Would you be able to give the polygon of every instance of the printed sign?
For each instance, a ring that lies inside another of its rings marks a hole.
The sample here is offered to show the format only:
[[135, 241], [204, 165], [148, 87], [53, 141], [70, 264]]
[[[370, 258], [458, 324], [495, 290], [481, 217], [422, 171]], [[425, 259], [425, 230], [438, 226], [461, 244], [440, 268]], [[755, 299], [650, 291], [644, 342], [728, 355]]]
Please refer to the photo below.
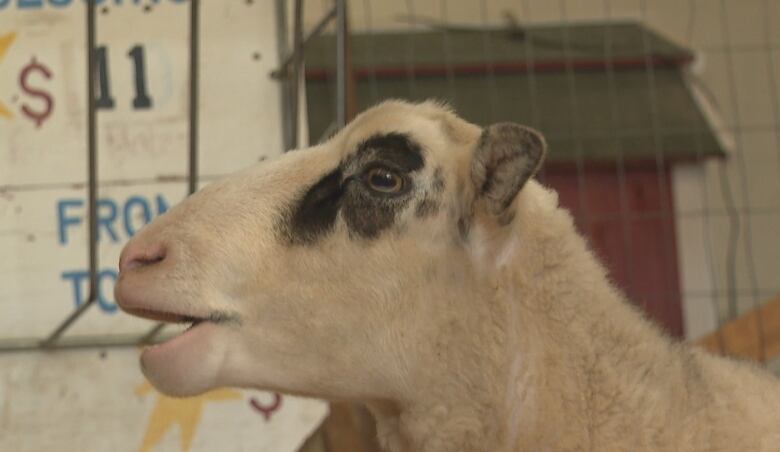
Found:
[[[0, 338], [43, 338], [88, 297], [87, 114], [86, 2], [82, 0], [0, 0], [0, 267]], [[154, 324], [120, 313], [113, 299], [116, 265], [122, 245], [142, 227], [183, 199], [187, 193], [189, 84], [189, 1], [102, 0], [96, 2], [95, 98], [97, 107], [98, 181], [99, 289], [97, 303], [68, 331], [67, 335], [143, 334]], [[120, 350], [98, 356], [98, 352], [25, 353], [0, 356], [0, 450], [245, 450], [292, 451], [317, 426], [327, 409], [324, 403], [249, 391], [219, 390], [194, 399], [169, 399], [155, 392], [139, 373], [136, 350]], [[269, 75], [278, 62], [273, 2], [201, 2], [199, 169], [201, 186], [239, 169], [281, 152], [280, 89]]]
[[220, 389], [192, 398], [171, 398], [158, 393], [143, 377], [138, 369], [138, 352], [131, 349], [105, 352], [89, 351], [5, 355], [0, 358], [0, 400], [3, 408], [0, 412], [0, 450], [19, 452], [62, 451], [245, 451], [295, 451], [320, 422], [326, 409], [323, 403], [256, 391]]

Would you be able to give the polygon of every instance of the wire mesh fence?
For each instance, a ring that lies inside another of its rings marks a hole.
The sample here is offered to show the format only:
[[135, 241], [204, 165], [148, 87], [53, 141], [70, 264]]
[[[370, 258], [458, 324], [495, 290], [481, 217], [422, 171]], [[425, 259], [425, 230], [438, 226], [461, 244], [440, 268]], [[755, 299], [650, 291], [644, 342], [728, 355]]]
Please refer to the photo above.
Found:
[[[780, 295], [780, 246], [775, 233], [780, 223], [780, 102], [776, 77], [780, 63], [780, 4], [765, 0], [731, 1], [558, 0], [381, 2], [366, 0], [349, 2], [349, 80], [355, 112], [388, 98], [444, 100], [466, 119], [481, 125], [511, 120], [536, 127], [547, 136], [552, 150], [539, 179], [558, 190], [562, 204], [571, 210], [579, 227], [606, 264], [615, 283], [671, 334], [695, 341], [710, 334], [711, 348], [772, 363], [778, 360], [777, 302]], [[336, 91], [334, 58], [338, 47], [334, 36], [326, 34], [308, 42], [304, 55], [308, 135], [315, 141], [332, 133], [333, 105], [341, 98]], [[331, 1], [305, 3], [305, 24], [326, 13]], [[733, 322], [740, 318], [745, 331], [733, 333]]]
[[[277, 0], [280, 65], [274, 72], [256, 75], [276, 79], [282, 92], [284, 149], [302, 146], [301, 135], [313, 143], [331, 135], [356, 113], [387, 98], [448, 102], [462, 117], [481, 125], [504, 121], [520, 122], [539, 129], [549, 139], [550, 155], [538, 178], [558, 191], [561, 204], [570, 209], [579, 227], [606, 265], [615, 284], [671, 335], [700, 343], [713, 350], [759, 361], [780, 372], [780, 194], [780, 2], [769, 0], [410, 0], [397, 2], [373, 0]], [[0, 351], [59, 347], [130, 346], [155, 340], [159, 326], [142, 335], [59, 339], [97, 299], [97, 198], [96, 99], [85, 99], [90, 111], [84, 133], [88, 135], [89, 291], [86, 302], [45, 337], [0, 342]], [[191, 0], [189, 21], [187, 159], [189, 193], [198, 188], [199, 2]], [[95, 2], [87, 2], [87, 93], [96, 86]]]
[[[448, 103], [465, 118], [482, 125], [500, 121], [523, 122], [544, 132], [552, 148], [540, 179], [557, 189], [562, 200], [607, 265], [615, 282], [671, 334], [695, 340], [740, 317], [772, 306], [780, 293], [777, 265], [780, 249], [774, 233], [780, 221], [780, 103], [776, 77], [780, 60], [780, 6], [768, 0], [679, 2], [627, 0], [489, 1], [469, 2], [457, 0], [386, 2], [369, 1], [335, 2], [327, 1], [280, 2], [279, 25], [291, 31], [288, 46], [280, 45], [282, 65], [273, 75], [284, 89], [285, 147], [296, 147], [300, 117], [305, 117], [306, 133], [313, 142], [328, 136], [355, 113], [386, 98], [437, 99]], [[194, 189], [197, 160], [198, 7], [192, 7], [190, 58], [190, 192]], [[771, 362], [778, 347], [773, 324], [757, 314], [751, 331], [756, 337], [752, 356]], [[49, 340], [25, 347], [54, 344]], [[720, 334], [719, 346], [729, 348]], [[301, 69], [303, 84], [296, 83]]]
[[[437, 99], [447, 103], [468, 120], [484, 126], [499, 121], [521, 122], [541, 130], [550, 142], [550, 152], [539, 178], [558, 191], [561, 204], [571, 210], [578, 226], [608, 268], [612, 280], [661, 327], [674, 336], [696, 342], [715, 352], [755, 360], [780, 373], [780, 245], [775, 232], [780, 225], [780, 95], [776, 84], [780, 60], [780, 4], [766, 0], [664, 1], [635, 0], [477, 1], [454, 0], [387, 2], [367, 0], [349, 2], [347, 96], [337, 94], [334, 59], [339, 44], [327, 34], [311, 40], [304, 54], [308, 135], [314, 142], [333, 134], [333, 104], [342, 102], [356, 112], [389, 98], [416, 100]], [[307, 2], [304, 16], [319, 17], [332, 2]], [[362, 450], [380, 450], [365, 429], [352, 427], [362, 439]], [[362, 417], [353, 406], [352, 417]]]
[[[26, 337], [0, 338], [0, 351], [23, 351], [39, 349], [113, 347], [124, 347], [153, 343], [163, 328], [163, 324], [159, 324], [143, 335], [94, 335], [71, 337], [64, 336], [99, 300], [100, 294], [99, 279], [101, 271], [99, 267], [99, 185], [98, 160], [99, 156], [97, 114], [98, 108], [105, 107], [100, 101], [110, 99], [107, 89], [105, 58], [105, 47], [99, 49], [96, 43], [98, 2], [85, 2], [85, 43], [84, 48], [86, 67], [86, 93], [95, 92], [94, 96], [87, 95], [84, 101], [86, 108], [86, 122], [83, 132], [86, 136], [86, 191], [87, 245], [86, 249], [88, 265], [86, 276], [88, 283], [86, 298], [73, 311], [66, 316], [44, 337]], [[200, 4], [198, 0], [191, 0], [189, 4], [188, 101], [188, 120], [187, 187], [190, 194], [198, 189], [198, 97]], [[108, 12], [104, 6], [103, 13]]]

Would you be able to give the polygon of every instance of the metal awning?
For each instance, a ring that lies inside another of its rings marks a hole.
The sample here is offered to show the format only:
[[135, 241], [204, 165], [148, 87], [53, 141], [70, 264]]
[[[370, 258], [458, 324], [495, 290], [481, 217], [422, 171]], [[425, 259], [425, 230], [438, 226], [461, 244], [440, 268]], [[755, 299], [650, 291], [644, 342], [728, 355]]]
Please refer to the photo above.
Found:
[[[582, 161], [609, 163], [621, 158], [627, 162], [648, 162], [690, 160], [726, 154], [693, 96], [685, 78], [684, 67], [693, 60], [692, 53], [635, 22], [599, 23], [485, 29], [463, 28], [445, 28], [423, 31], [356, 33], [351, 34], [352, 63], [356, 82], [356, 98], [360, 111], [386, 98], [447, 100], [463, 118], [481, 125], [502, 121], [515, 121], [538, 128], [547, 136], [550, 146], [549, 163], [566, 163]], [[312, 40], [306, 51], [306, 78], [310, 136], [314, 139], [323, 135], [331, 122], [335, 93], [332, 62], [335, 51], [335, 38], [325, 35]]]

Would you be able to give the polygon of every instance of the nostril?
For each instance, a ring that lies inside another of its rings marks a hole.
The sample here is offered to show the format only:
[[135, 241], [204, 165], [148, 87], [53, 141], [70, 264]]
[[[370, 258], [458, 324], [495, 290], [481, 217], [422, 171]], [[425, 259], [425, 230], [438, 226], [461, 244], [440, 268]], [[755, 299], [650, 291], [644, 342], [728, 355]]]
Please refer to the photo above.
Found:
[[131, 244], [125, 248], [120, 259], [119, 268], [120, 272], [130, 271], [135, 269], [153, 265], [163, 261], [166, 257], [166, 248], [160, 244], [149, 246], [135, 246]]
[[165, 255], [158, 255], [160, 256], [140, 257], [136, 258], [127, 263], [125, 270], [133, 270], [133, 269], [151, 265], [160, 262], [164, 259]]

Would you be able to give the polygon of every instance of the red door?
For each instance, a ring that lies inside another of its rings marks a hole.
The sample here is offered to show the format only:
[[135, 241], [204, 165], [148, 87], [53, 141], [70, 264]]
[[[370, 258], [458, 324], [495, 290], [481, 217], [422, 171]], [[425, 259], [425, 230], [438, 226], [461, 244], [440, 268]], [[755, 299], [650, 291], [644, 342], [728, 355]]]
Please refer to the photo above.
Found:
[[624, 171], [623, 182], [615, 168], [589, 168], [582, 172], [568, 168], [546, 168], [540, 179], [543, 183], [556, 189], [559, 193], [560, 203], [572, 212], [579, 230], [589, 238], [591, 245], [607, 267], [614, 283], [622, 289], [629, 299], [643, 308], [647, 314], [670, 333], [679, 337], [683, 336], [681, 306], [670, 174], [667, 168], [660, 172], [653, 166], [649, 168], [631, 168]]

